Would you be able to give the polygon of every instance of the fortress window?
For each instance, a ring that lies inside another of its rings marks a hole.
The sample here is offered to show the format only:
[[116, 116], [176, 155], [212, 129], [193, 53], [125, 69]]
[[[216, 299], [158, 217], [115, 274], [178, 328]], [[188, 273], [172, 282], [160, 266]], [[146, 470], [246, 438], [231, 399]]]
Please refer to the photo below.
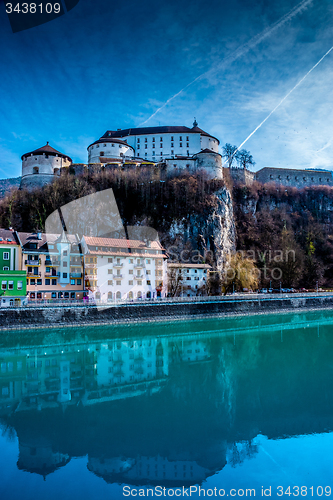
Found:
[[104, 147], [106, 147], [106, 144], [103, 144]]
[[163, 137], [160, 137], [160, 141], [163, 141]]
[[160, 147], [161, 148], [163, 148], [163, 144], [161, 142]]
[[112, 142], [112, 147], [114, 147], [114, 144]]
[[187, 143], [186, 146], [189, 147], [189, 143]]
[[153, 136], [152, 140], [153, 144], [155, 142], [155, 138]]
[[153, 143], [152, 147], [155, 148], [155, 144]]
[[173, 148], [174, 147], [174, 143], [171, 143], [171, 147]]
[[49, 155], [45, 155], [45, 158], [48, 159]]
[[100, 154], [100, 156], [104, 156], [104, 152], [102, 151]]
[[182, 143], [180, 142], [179, 146], [182, 147]]
[[188, 164], [186, 164], [186, 167], [189, 168], [191, 166]]
[[38, 174], [39, 172], [39, 167], [33, 167], [33, 174]]
[[59, 172], [59, 168], [55, 168], [54, 170], [54, 174], [57, 174]]
[[188, 149], [187, 151], [187, 155], [188, 157], [190, 153]]
[[322, 179], [320, 177], [319, 179], [320, 183]]
[[171, 141], [174, 141], [174, 137], [172, 135], [171, 137]]
[[181, 137], [180, 135], [179, 140], [182, 141], [182, 136]]
[[145, 138], [145, 143], [147, 143], [147, 138]]
[[288, 180], [290, 180], [289, 174], [286, 178]]
[[99, 148], [99, 144], [98, 145], [97, 143], [96, 148]]
[[306, 177], [303, 177], [303, 180], [306, 181]]
[[281, 175], [278, 175], [278, 179], [281, 180]]
[[295, 180], [298, 180], [297, 176], [295, 176]]
[[189, 137], [187, 135], [186, 140], [187, 141], [189, 141]]
[[174, 150], [171, 150], [171, 155], [175, 154], [174, 153]]
[[147, 149], [147, 144], [145, 144], [145, 149]]
[[315, 178], [311, 177], [311, 181], [314, 181], [314, 179]]
[[140, 138], [137, 138], [137, 142], [140, 143]]

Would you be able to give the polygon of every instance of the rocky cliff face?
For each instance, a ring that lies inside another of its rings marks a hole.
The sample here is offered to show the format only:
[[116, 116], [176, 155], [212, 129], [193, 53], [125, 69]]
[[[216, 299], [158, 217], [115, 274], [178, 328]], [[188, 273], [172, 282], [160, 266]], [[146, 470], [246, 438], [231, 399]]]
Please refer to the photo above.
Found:
[[233, 206], [230, 192], [225, 186], [217, 191], [212, 198], [212, 202], [209, 208], [202, 213], [191, 213], [187, 218], [175, 219], [172, 223], [169, 230], [161, 236], [162, 243], [166, 248], [171, 260], [178, 260], [189, 263], [200, 263], [204, 260], [216, 265], [218, 269], [222, 269], [223, 265], [226, 261], [229, 254], [234, 252], [236, 248], [236, 232], [233, 211]]

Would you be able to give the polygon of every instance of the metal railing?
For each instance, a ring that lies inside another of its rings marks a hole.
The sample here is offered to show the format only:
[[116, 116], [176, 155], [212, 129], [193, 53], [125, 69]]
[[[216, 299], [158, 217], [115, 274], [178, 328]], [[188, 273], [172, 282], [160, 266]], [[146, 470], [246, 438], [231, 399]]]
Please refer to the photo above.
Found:
[[132, 299], [108, 299], [108, 301], [103, 301], [99, 300], [89, 301], [82, 299], [29, 299], [28, 305], [14, 306], [5, 305], [1, 306], [13, 308], [18, 307], [38, 307], [43, 306], [48, 307], [52, 306], [57, 307], [61, 306], [64, 307], [68, 306], [91, 307], [100, 306], [109, 307], [129, 305], [135, 304], [139, 305], [160, 304], [194, 303], [225, 302], [249, 302], [255, 300], [259, 302], [271, 301], [275, 299], [300, 299], [313, 297], [332, 298], [333, 292], [318, 291], [320, 292], [292, 293], [257, 294], [255, 293], [237, 293], [224, 296], [203, 296], [181, 297], [160, 297]]

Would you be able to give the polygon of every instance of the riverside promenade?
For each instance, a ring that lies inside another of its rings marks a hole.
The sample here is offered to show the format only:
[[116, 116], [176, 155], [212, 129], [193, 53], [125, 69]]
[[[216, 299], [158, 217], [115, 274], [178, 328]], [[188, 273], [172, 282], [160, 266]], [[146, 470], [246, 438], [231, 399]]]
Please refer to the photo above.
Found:
[[209, 317], [224, 317], [236, 315], [245, 315], [290, 312], [297, 312], [320, 309], [333, 309], [333, 293], [321, 292], [300, 294], [296, 293], [285, 294], [247, 294], [217, 297], [168, 298], [160, 300], [126, 302], [128, 301], [120, 301], [116, 303], [87, 305], [72, 303], [44, 303], [32, 304], [22, 307], [0, 308], [0, 330], [21, 329], [29, 329], [41, 327], [52, 327], [88, 325], [96, 325], [149, 322], [170, 320], [182, 320]]

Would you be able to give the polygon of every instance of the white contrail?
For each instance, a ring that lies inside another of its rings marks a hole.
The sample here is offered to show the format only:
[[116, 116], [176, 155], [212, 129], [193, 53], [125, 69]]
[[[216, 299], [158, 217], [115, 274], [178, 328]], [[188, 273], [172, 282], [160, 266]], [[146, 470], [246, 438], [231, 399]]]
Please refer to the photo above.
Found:
[[208, 70], [197, 77], [178, 92], [172, 96], [161, 106], [147, 119], [139, 125], [144, 125], [169, 103], [197, 81], [213, 71], [219, 70], [238, 59], [261, 42], [284, 24], [289, 21], [314, 1], [312, 0], [302, 0], [302, 1], [272, 25], [267, 28], [258, 34], [231, 54], [225, 57], [222, 62], [215, 67]]
[[279, 107], [290, 95], [306, 78], [321, 62], [333, 49], [333, 45], [321, 58], [305, 75], [285, 96], [275, 107], [267, 116], [253, 131], [242, 143], [237, 149], [234, 154], [235, 155], [242, 147], [254, 134], [270, 117]]

